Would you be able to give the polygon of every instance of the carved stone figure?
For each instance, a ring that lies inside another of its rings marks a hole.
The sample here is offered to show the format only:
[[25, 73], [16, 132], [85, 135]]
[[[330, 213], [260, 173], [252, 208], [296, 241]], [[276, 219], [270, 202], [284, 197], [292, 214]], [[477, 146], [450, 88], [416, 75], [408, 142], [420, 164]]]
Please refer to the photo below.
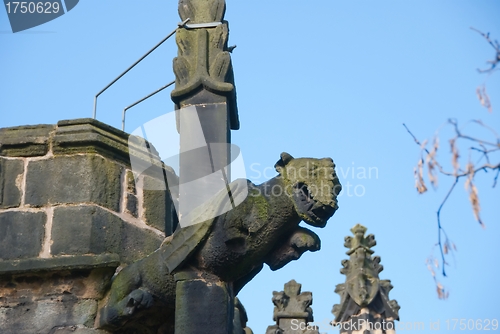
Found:
[[174, 311], [176, 303], [176, 285], [182, 276], [196, 277], [199, 281], [224, 282], [228, 283], [234, 295], [262, 269], [264, 263], [268, 264], [272, 270], [277, 270], [293, 260], [297, 259], [306, 251], [317, 251], [320, 247], [320, 239], [314, 232], [298, 226], [302, 220], [315, 227], [324, 227], [329, 219], [337, 209], [337, 197], [341, 187], [334, 169], [335, 165], [331, 159], [294, 158], [286, 153], [282, 153], [281, 158], [275, 165], [278, 176], [260, 185], [255, 185], [247, 180], [238, 180], [231, 184], [232, 195], [237, 197], [243, 181], [248, 187], [248, 196], [238, 207], [224, 214], [201, 223], [177, 229], [174, 234], [166, 239], [157, 251], [122, 270], [113, 281], [105, 306], [100, 310], [99, 327], [109, 329], [116, 329], [122, 326], [141, 309], [149, 309], [160, 308], [164, 319], [168, 318], [168, 310]]

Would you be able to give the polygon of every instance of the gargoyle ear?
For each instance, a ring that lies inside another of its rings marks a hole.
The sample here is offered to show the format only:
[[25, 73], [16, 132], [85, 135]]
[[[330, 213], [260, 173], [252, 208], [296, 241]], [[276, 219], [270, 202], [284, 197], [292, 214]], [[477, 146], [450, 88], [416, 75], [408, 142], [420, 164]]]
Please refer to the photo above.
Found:
[[282, 162], [284, 167], [286, 165], [290, 162], [290, 161], [294, 159], [291, 155], [286, 152], [284, 152], [280, 154], [281, 158], [279, 162]]
[[290, 161], [294, 159], [291, 155], [285, 152], [284, 152], [279, 156], [281, 156], [280, 160], [278, 160], [274, 167], [279, 173], [280, 171], [280, 169], [286, 166]]

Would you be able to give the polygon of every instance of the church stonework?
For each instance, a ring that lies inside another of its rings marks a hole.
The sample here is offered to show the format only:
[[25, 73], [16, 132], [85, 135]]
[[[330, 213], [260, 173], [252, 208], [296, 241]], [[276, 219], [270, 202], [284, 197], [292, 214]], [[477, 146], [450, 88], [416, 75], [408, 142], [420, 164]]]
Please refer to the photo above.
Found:
[[[179, 0], [179, 13], [183, 22], [177, 30], [178, 55], [172, 62], [177, 84], [170, 95], [176, 107], [177, 127], [180, 136], [179, 175], [162, 162], [153, 144], [93, 119], [63, 120], [54, 125], [23, 126], [0, 129], [0, 332], [11, 334], [108, 334], [112, 333], [191, 334], [251, 334], [246, 311], [237, 297], [238, 292], [267, 265], [273, 270], [278, 270], [308, 251], [320, 250], [320, 238], [313, 231], [299, 225], [302, 221], [312, 227], [323, 228], [338, 209], [337, 198], [342, 188], [332, 158], [295, 158], [283, 151], [275, 166], [278, 175], [258, 186], [243, 178], [231, 182], [231, 130], [240, 129], [233, 72], [228, 41], [228, 23], [224, 20], [225, 0]], [[357, 318], [395, 320], [399, 306], [386, 298], [392, 285], [378, 278], [380, 258], [372, 257], [373, 236], [364, 236], [365, 228], [358, 225], [352, 230], [356, 237], [345, 239], [350, 259], [344, 263], [347, 282], [336, 287], [342, 301], [334, 310], [336, 324]], [[266, 333], [318, 334], [318, 328], [312, 326], [312, 293], [301, 291], [301, 285], [292, 280], [273, 296], [275, 325], [269, 327]], [[221, 171], [222, 178], [201, 182], [198, 188], [181, 188], [184, 184], [210, 176]], [[199, 193], [218, 187], [207, 202], [204, 198], [191, 209]], [[192, 150], [200, 141], [204, 143], [200, 151]], [[269, 190], [277, 187], [283, 190], [277, 195]], [[217, 210], [230, 205], [231, 210]], [[193, 130], [198, 127], [202, 137]]]
[[[24, 126], [0, 129], [0, 322], [3, 333], [66, 333], [69, 329], [83, 333], [92, 332], [100, 301], [109, 287], [109, 282], [117, 270], [153, 252], [174, 228], [171, 213], [172, 205], [168, 191], [142, 189], [145, 183], [164, 182], [155, 175], [144, 174], [135, 179], [128, 160], [131, 153], [138, 160], [148, 161], [154, 150], [144, 151], [139, 141], [134, 145], [128, 134], [93, 119], [78, 119], [59, 122], [55, 125]], [[173, 173], [171, 169], [163, 166], [166, 173]]]
[[[279, 176], [259, 186], [248, 183], [250, 194], [241, 205], [220, 217], [182, 229], [178, 227], [165, 177], [172, 169], [162, 164], [152, 145], [93, 119], [59, 121], [56, 125], [29, 126], [0, 129], [0, 236], [0, 321], [4, 333], [132, 333], [140, 331], [159, 333], [197, 333], [200, 326], [208, 324], [193, 322], [189, 315], [193, 312], [223, 312], [221, 317], [201, 317], [206, 320], [227, 319], [222, 326], [213, 322], [213, 333], [250, 333], [244, 308], [234, 297], [241, 288], [259, 272], [265, 263], [275, 270], [300, 257], [303, 252], [319, 250], [320, 242], [316, 233], [297, 225], [302, 219], [314, 226], [323, 227], [337, 208], [335, 192], [341, 190], [331, 159], [294, 158], [284, 152], [276, 165]], [[139, 176], [133, 173], [129, 160], [131, 156], [147, 165], [155, 160], [163, 172], [154, 174], [159, 168], [146, 169]], [[276, 196], [265, 191], [271, 185], [278, 185], [290, 192]], [[314, 198], [315, 189], [327, 182], [332, 191]], [[175, 330], [183, 316], [194, 328]], [[199, 290], [214, 285], [216, 289], [200, 297]], [[194, 302], [198, 302], [200, 307], [181, 312]], [[215, 300], [229, 300], [223, 308]], [[146, 185], [158, 182], [155, 191]], [[220, 264], [218, 257], [230, 262]], [[126, 298], [116, 299], [122, 292]], [[320, 169], [327, 173], [312, 173]]]

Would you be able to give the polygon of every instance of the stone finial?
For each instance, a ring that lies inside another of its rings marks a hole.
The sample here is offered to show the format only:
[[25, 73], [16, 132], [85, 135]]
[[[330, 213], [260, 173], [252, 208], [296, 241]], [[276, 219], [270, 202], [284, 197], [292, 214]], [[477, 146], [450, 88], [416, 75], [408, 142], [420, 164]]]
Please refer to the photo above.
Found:
[[364, 236], [368, 228], [358, 224], [351, 229], [354, 237], [346, 236], [344, 246], [349, 250], [345, 253], [351, 257], [341, 262], [344, 267], [339, 271], [346, 276], [346, 283], [340, 284], [336, 286], [335, 292], [341, 296], [341, 300], [340, 304], [334, 305], [332, 312], [335, 316], [334, 325], [345, 323], [353, 320], [366, 319], [365, 323], [369, 323], [370, 319], [379, 319], [374, 322], [399, 320], [398, 311], [400, 307], [395, 300], [389, 300], [388, 294], [393, 287], [389, 280], [380, 280], [379, 273], [383, 270], [383, 266], [380, 264], [381, 258], [378, 256], [371, 257], [374, 252], [371, 248], [376, 245], [375, 237], [371, 234]]
[[190, 19], [189, 23], [197, 23], [220, 22], [224, 19], [224, 16], [226, 8], [225, 4], [225, 0], [179, 0], [179, 14], [182, 20]]
[[274, 291], [272, 300], [275, 305], [273, 319], [278, 324], [268, 327], [266, 334], [307, 334], [315, 334], [319, 333], [316, 326], [309, 325], [308, 323], [313, 321], [312, 308], [310, 307], [312, 304], [312, 292], [301, 292], [301, 285], [294, 280], [292, 280], [284, 285], [284, 291], [278, 292]]
[[179, 0], [179, 13], [182, 20], [189, 19], [187, 25], [178, 29], [176, 36], [176, 40], [178, 47], [178, 55], [173, 62], [173, 67], [176, 78], [176, 85], [171, 94], [172, 99], [179, 108], [189, 105], [204, 103], [227, 103], [229, 115], [230, 128], [237, 131], [239, 124], [236, 102], [236, 95], [233, 71], [230, 54], [233, 48], [228, 47], [229, 30], [227, 21], [224, 21], [225, 5], [225, 0]]

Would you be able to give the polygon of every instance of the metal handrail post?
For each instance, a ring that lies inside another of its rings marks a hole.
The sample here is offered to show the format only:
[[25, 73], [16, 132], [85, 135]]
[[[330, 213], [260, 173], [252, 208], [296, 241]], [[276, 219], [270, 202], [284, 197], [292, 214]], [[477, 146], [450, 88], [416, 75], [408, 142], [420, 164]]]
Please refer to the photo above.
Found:
[[167, 88], [175, 83], [175, 80], [166, 85], [137, 101], [130, 105], [125, 108], [124, 109], [122, 115], [122, 131], [125, 131], [125, 119], [126, 111], [131, 108], [149, 98]]
[[174, 30], [156, 45], [145, 54], [138, 60], [122, 73], [111, 82], [98, 93], [95, 95], [94, 102], [93, 118], [95, 119], [96, 118], [96, 114], [97, 98], [112, 85], [122, 77], [129, 71], [145, 58], [163, 43], [173, 35], [174, 35], [179, 27], [182, 27], [186, 25], [186, 24], [190, 19], [188, 18], [177, 25], [179, 26]]

